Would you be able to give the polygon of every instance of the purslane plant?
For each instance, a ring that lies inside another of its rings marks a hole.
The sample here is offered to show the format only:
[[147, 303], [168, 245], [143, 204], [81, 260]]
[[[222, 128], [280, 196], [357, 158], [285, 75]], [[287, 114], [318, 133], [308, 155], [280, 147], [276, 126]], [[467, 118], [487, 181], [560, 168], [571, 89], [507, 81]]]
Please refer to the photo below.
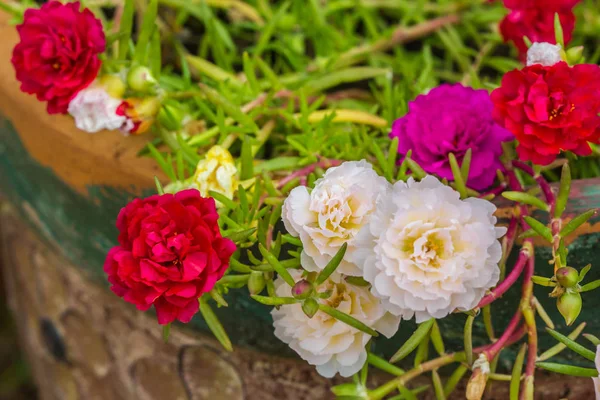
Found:
[[[522, 67], [516, 60], [489, 56], [501, 39], [494, 30], [484, 44], [476, 32], [501, 19], [500, 5], [439, 1], [422, 15], [399, 4], [390, 6], [400, 22], [380, 38], [376, 31], [387, 23], [368, 4], [354, 15], [344, 2], [324, 8], [292, 2], [273, 5], [260, 1], [239, 8], [230, 18], [242, 20], [229, 30], [215, 14], [218, 2], [148, 1], [142, 11], [130, 0], [115, 5], [115, 19], [109, 20], [101, 7], [51, 1], [37, 10], [10, 3], [4, 6], [19, 22], [20, 41], [13, 58], [23, 90], [48, 103], [48, 112], [69, 112], [78, 128], [90, 133], [115, 128], [127, 134], [156, 133], [142, 154], [153, 157], [166, 175], [157, 179], [157, 196], [132, 201], [118, 217], [119, 245], [109, 252], [105, 266], [114, 293], [145, 310], [153, 305], [167, 341], [171, 321], [188, 322], [198, 311], [226, 350], [233, 346], [212, 307], [227, 307], [227, 292], [246, 288], [254, 300], [273, 307], [274, 333], [326, 377], [353, 375], [353, 381], [331, 388], [338, 397], [364, 399], [413, 398], [423, 389], [410, 387], [411, 380], [428, 373], [437, 399], [448, 398], [459, 380], [469, 373], [467, 399], [481, 399], [489, 380], [510, 380], [510, 399], [533, 399], [536, 367], [569, 375], [597, 377], [597, 370], [546, 361], [567, 348], [593, 362], [595, 353], [575, 341], [583, 328], [582, 324], [566, 337], [558, 331], [533, 293], [533, 284], [545, 285], [568, 325], [574, 324], [584, 303], [581, 294], [599, 287], [600, 282], [584, 282], [589, 267], [571, 266], [564, 238], [596, 214], [593, 209], [568, 221], [562, 217], [570, 195], [572, 172], [582, 177], [586, 159], [569, 162], [573, 154], [594, 157], [600, 137], [600, 93], [595, 87], [600, 67], [582, 63], [582, 47], [565, 47], [573, 29], [573, 0], [502, 2], [511, 11], [499, 27], [505, 39], [514, 41], [528, 66]], [[371, 343], [380, 333], [391, 337], [401, 324], [414, 316], [419, 326], [388, 362], [371, 351]], [[501, 333], [492, 328], [492, 304], [518, 283], [522, 301]], [[454, 313], [467, 313], [462, 351], [448, 352], [437, 320]], [[500, 351], [523, 342], [510, 376], [495, 373]], [[515, 203], [507, 227], [498, 226], [491, 200], [500, 195]], [[540, 316], [558, 345], [543, 352], [539, 351], [536, 316]], [[534, 239], [547, 241], [552, 249], [551, 267], [536, 266]], [[191, 52], [189, 19], [202, 21], [207, 33]], [[473, 347], [473, 323], [482, 319], [490, 339], [487, 345]], [[395, 376], [379, 387], [368, 387], [367, 376], [371, 367]], [[398, 44], [421, 38], [423, 46], [413, 57]], [[414, 368], [404, 372], [396, 364], [414, 353]], [[244, 52], [236, 51], [250, 31], [257, 38]], [[437, 369], [455, 363], [455, 372], [446, 379]], [[355, 17], [366, 28], [367, 45], [357, 32]], [[518, 239], [521, 246], [513, 266], [507, 264]], [[548, 213], [548, 223], [533, 218], [533, 209]], [[476, 42], [480, 51], [473, 55], [462, 37]], [[79, 29], [84, 20], [105, 30]], [[484, 75], [484, 67], [495, 68], [493, 77]], [[438, 85], [439, 81], [462, 82], [456, 86]], [[595, 347], [600, 343], [593, 335], [587, 336]], [[465, 23], [460, 35], [454, 23]], [[560, 181], [557, 192], [548, 181]], [[438, 354], [429, 358], [430, 343]]]

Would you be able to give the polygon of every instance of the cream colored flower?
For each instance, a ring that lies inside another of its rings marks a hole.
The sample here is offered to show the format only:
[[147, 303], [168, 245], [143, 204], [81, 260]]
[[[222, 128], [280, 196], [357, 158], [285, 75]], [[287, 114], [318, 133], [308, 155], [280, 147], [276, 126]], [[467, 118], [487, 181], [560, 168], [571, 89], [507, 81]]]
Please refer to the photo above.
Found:
[[555, 45], [550, 43], [544, 42], [536, 42], [528, 49], [527, 54], [527, 67], [536, 64], [540, 64], [544, 66], [551, 66], [561, 61], [562, 61], [561, 54], [562, 49], [560, 45]]
[[498, 264], [502, 253], [500, 244], [497, 239], [505, 233], [506, 228], [495, 228], [496, 218], [492, 215], [497, 208], [491, 203], [481, 199], [472, 198], [461, 200], [458, 193], [432, 176], [428, 176], [420, 182], [410, 179], [408, 183], [397, 182], [388, 196], [382, 199], [368, 226], [362, 229], [356, 240], [365, 279], [372, 284], [372, 293], [382, 299], [384, 306], [393, 314], [409, 320], [414, 314], [418, 323], [431, 318], [441, 318], [456, 310], [469, 310], [476, 306], [487, 290], [494, 286], [499, 278]]
[[[305, 360], [316, 367], [319, 374], [330, 379], [337, 373], [345, 377], [351, 376], [360, 370], [367, 358], [365, 347], [371, 336], [336, 319], [319, 310], [310, 320], [304, 313], [300, 304], [282, 305], [279, 310], [273, 308], [272, 315], [274, 320], [275, 334], [279, 339], [286, 343]], [[315, 290], [321, 292], [332, 290], [330, 298], [319, 300], [324, 304], [331, 306], [354, 317], [387, 337], [391, 337], [398, 329], [400, 318], [392, 316], [383, 309], [379, 300], [372, 295], [367, 288], [350, 285], [343, 280], [340, 274], [334, 273], [328, 280]], [[280, 277], [275, 280], [276, 296], [291, 297], [291, 288]], [[301, 279], [301, 271], [290, 271], [296, 281]]]
[[354, 238], [362, 227], [368, 222], [379, 197], [385, 195], [391, 186], [384, 178], [377, 175], [370, 164], [363, 160], [359, 162], [345, 162], [339, 166], [328, 169], [323, 177], [315, 182], [315, 187], [311, 191], [303, 186], [294, 188], [285, 201], [282, 212], [282, 218], [286, 228], [289, 233], [300, 238], [303, 244], [302, 264], [305, 269], [311, 271], [321, 271], [344, 243], [348, 243], [346, 254], [337, 271], [344, 274], [358, 276], [362, 274], [355, 261], [355, 253]]
[[203, 197], [209, 197], [209, 191], [215, 191], [225, 196], [231, 200], [238, 186], [237, 171], [233, 158], [227, 149], [217, 145], [211, 148], [206, 154], [205, 158], [198, 163], [193, 179], [193, 184], [195, 184]]
[[114, 130], [120, 128], [127, 119], [123, 116], [117, 115], [116, 111], [121, 101], [111, 97], [102, 87], [93, 87], [81, 90], [73, 99], [69, 104], [68, 109], [69, 114], [74, 118], [76, 127], [81, 130], [91, 133], [95, 133], [105, 129], [110, 130]]

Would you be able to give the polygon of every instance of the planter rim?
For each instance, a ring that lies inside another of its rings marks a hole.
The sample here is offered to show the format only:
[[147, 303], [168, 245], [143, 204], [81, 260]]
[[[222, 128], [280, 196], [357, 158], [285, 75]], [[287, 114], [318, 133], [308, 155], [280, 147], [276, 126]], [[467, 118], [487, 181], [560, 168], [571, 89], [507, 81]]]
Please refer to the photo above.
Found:
[[82, 194], [87, 194], [87, 185], [92, 185], [120, 187], [135, 194], [141, 194], [143, 189], [153, 187], [154, 176], [164, 176], [157, 164], [150, 157], [138, 157], [137, 153], [145, 146], [149, 139], [148, 135], [132, 136], [126, 137], [118, 132], [103, 131], [95, 134], [88, 134], [76, 128], [71, 117], [64, 115], [49, 115], [46, 111], [46, 104], [37, 100], [35, 96], [21, 92], [11, 61], [12, 51], [19, 38], [15, 27], [9, 23], [9, 16], [5, 13], [0, 13], [0, 35], [3, 39], [0, 45], [0, 59], [5, 61], [0, 63], [0, 113], [14, 125], [27, 151], [41, 164], [52, 169], [60, 178]]

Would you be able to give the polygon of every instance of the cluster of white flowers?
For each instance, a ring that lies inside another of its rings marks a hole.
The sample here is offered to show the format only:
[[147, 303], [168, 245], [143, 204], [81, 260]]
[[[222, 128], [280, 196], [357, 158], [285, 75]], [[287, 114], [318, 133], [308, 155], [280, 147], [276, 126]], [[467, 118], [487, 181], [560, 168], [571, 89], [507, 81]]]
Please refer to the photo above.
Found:
[[[388, 336], [396, 332], [380, 331], [377, 321], [386, 314], [405, 319], [416, 318], [416, 323], [432, 318], [442, 318], [456, 310], [466, 311], [475, 307], [488, 290], [498, 283], [499, 275], [498, 263], [502, 254], [499, 239], [507, 230], [496, 227], [495, 206], [488, 201], [474, 198], [462, 200], [456, 191], [431, 175], [419, 181], [398, 182], [392, 186], [365, 161], [344, 163], [328, 170], [311, 191], [305, 187], [296, 187], [284, 202], [282, 218], [289, 233], [300, 238], [303, 245], [302, 266], [307, 271], [321, 271], [345, 242], [348, 246], [344, 259], [336, 271], [338, 282], [346, 275], [360, 276], [371, 285], [359, 288], [346, 284], [342, 285], [349, 295], [347, 303], [333, 301], [340, 311], [346, 312]], [[358, 371], [364, 360], [364, 344], [369, 340], [367, 335], [321, 313], [310, 319], [303, 313], [300, 305], [296, 304], [273, 311], [277, 336], [308, 361], [324, 376], [332, 376], [337, 371], [343, 375]], [[278, 280], [278, 295], [289, 296], [290, 288]], [[361, 311], [366, 307], [351, 307], [360, 299], [370, 306], [371, 316]]]

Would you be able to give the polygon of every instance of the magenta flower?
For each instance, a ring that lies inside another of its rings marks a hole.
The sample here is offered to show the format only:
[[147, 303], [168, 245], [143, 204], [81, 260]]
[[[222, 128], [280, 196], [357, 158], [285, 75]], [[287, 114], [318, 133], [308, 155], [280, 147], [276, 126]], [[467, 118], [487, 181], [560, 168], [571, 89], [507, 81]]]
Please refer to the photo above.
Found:
[[452, 85], [444, 84], [432, 89], [427, 95], [420, 95], [413, 101], [409, 103], [409, 113], [393, 122], [390, 138], [399, 137], [399, 154], [404, 155], [412, 149], [412, 158], [428, 173], [452, 180], [453, 176], [448, 159], [449, 153], [454, 153], [460, 164], [467, 150], [472, 148], [472, 159], [467, 185], [473, 189], [480, 190], [491, 186], [496, 175], [496, 170], [503, 168], [499, 159], [502, 152], [501, 142], [513, 140], [512, 134], [494, 122], [492, 118], [493, 106], [487, 90], [477, 90], [458, 84]]

